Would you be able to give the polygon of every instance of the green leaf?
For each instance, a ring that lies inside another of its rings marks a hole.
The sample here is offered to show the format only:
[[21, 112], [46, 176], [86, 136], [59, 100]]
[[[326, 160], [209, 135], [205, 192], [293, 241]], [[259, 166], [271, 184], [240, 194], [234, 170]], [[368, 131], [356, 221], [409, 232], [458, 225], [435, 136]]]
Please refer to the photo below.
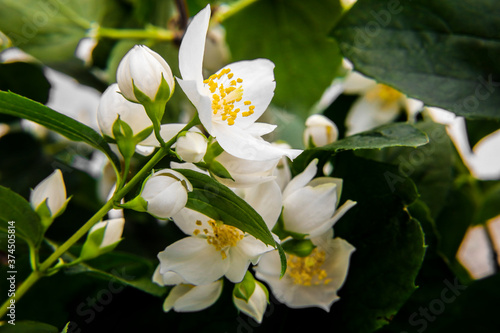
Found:
[[474, 224], [484, 224], [489, 220], [499, 215], [500, 215], [500, 182], [495, 182], [489, 189], [485, 190], [480, 202], [479, 206], [476, 212], [476, 215], [474, 219]]
[[261, 216], [247, 203], [228, 188], [208, 176], [194, 171], [182, 169], [174, 169], [186, 177], [193, 186], [193, 191], [189, 193], [186, 207], [194, 210], [206, 215], [215, 220], [223, 221], [224, 223], [235, 227], [254, 236], [266, 244], [274, 246], [275, 242], [270, 232]]
[[0, 91], [0, 113], [16, 116], [33, 121], [50, 129], [64, 136], [73, 141], [83, 141], [106, 154], [118, 170], [120, 167], [120, 163], [117, 157], [113, 152], [105, 141], [104, 138], [91, 128], [75, 120], [34, 101], [10, 92], [6, 92]]
[[[9, 229], [15, 230], [16, 237], [20, 237], [27, 241], [30, 246], [38, 246], [42, 238], [43, 230], [39, 216], [35, 213], [30, 204], [21, 196], [7, 188], [0, 186], [0, 231], [8, 233]], [[15, 226], [15, 228], [9, 228], [9, 226]], [[12, 221], [15, 223], [8, 223]]]
[[298, 171], [302, 170], [307, 166], [309, 162], [316, 158], [324, 159], [341, 151], [349, 150], [370, 149], [379, 149], [397, 146], [405, 146], [416, 147], [428, 143], [428, 138], [426, 134], [414, 126], [406, 123], [394, 123], [381, 126], [372, 130], [353, 135], [324, 146], [306, 150], [294, 161], [293, 166], [294, 170]]
[[341, 201], [351, 199], [356, 201], [357, 205], [335, 225], [335, 236], [343, 238], [353, 245], [356, 249], [352, 256], [345, 284], [339, 291], [340, 301], [334, 303], [331, 309], [330, 322], [335, 322], [336, 330], [343, 332], [372, 332], [386, 324], [416, 289], [414, 282], [423, 261], [425, 249], [424, 236], [419, 222], [408, 214], [407, 206], [417, 199], [418, 194], [411, 180], [403, 176], [404, 182], [394, 189], [386, 182], [385, 172], [398, 173], [397, 169], [393, 166], [360, 158], [349, 152], [343, 152], [335, 158], [335, 168], [333, 176], [342, 178], [344, 182]]
[[1, 333], [21, 333], [19, 332], [26, 333], [60, 333], [59, 329], [51, 325], [45, 323], [34, 321], [24, 320], [22, 321], [14, 320], [15, 325], [7, 324], [0, 328]]
[[111, 252], [102, 255], [90, 261], [73, 266], [64, 271], [68, 274], [87, 274], [94, 277], [114, 282], [126, 286], [130, 286], [155, 296], [163, 296], [167, 289], [152, 282], [152, 277], [156, 267], [153, 263], [145, 258], [122, 252]]
[[495, 0], [466, 0], [458, 2], [453, 0], [442, 0], [437, 2], [432, 0], [395, 1], [389, 0], [359, 0], [341, 20], [332, 33], [337, 40], [344, 56], [353, 62], [355, 69], [381, 82], [394, 87], [412, 97], [422, 100], [426, 105], [439, 107], [452, 111], [458, 115], [474, 118], [500, 119], [498, 108], [500, 97], [498, 91], [500, 84], [500, 64], [494, 55], [500, 53], [500, 41], [497, 34], [500, 29], [500, 10]]
[[258, 58], [267, 58], [275, 63], [276, 90], [273, 102], [280, 106], [294, 111], [305, 118], [308, 114], [309, 109], [319, 100], [325, 90], [331, 83], [341, 63], [341, 58], [337, 43], [326, 36], [341, 14], [342, 8], [338, 0], [328, 0], [307, 2], [300, 0], [289, 0], [285, 2], [277, 0], [257, 1], [240, 11], [223, 22], [227, 32], [227, 40], [234, 61]]

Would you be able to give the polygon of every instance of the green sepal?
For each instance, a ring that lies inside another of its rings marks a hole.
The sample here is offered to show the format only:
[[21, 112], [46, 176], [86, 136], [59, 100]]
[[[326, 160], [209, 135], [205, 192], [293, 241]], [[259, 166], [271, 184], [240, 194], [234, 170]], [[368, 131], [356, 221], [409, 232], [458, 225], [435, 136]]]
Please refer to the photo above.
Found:
[[129, 125], [125, 122], [121, 120], [120, 116], [119, 114], [117, 118], [113, 124], [112, 129], [116, 142], [120, 152], [126, 161], [128, 160], [134, 155], [136, 143], [133, 135], [133, 131]]
[[153, 126], [150, 126], [140, 132], [136, 135], [134, 137], [135, 143], [137, 144], [141, 142], [151, 135], [151, 134], [153, 131]]
[[38, 215], [39, 215], [41, 224], [43, 228], [44, 233], [50, 226], [53, 222], [55, 218], [61, 215], [65, 210], [72, 196], [70, 196], [65, 202], [59, 210], [58, 212], [52, 213], [49, 208], [47, 204], [47, 198], [40, 204], [38, 206], [35, 211]]
[[93, 231], [89, 233], [85, 242], [82, 248], [78, 261], [83, 261], [92, 259], [97, 257], [103, 254], [112, 251], [120, 243], [121, 239], [107, 246], [102, 248], [100, 247], [104, 238], [105, 232], [108, 226], [106, 224], [105, 226]]
[[310, 239], [304, 239], [300, 240], [296, 239], [291, 239], [282, 243], [283, 250], [288, 253], [292, 254], [299, 257], [307, 257], [316, 247], [312, 242]]
[[220, 178], [229, 179], [234, 180], [230, 174], [227, 170], [220, 162], [213, 160], [208, 166], [209, 172], [214, 175]]
[[123, 204], [119, 204], [120, 209], [121, 208], [130, 209], [140, 212], [147, 212], [147, 208], [148, 204], [147, 202], [142, 196], [138, 195], [138, 196], [131, 200]]
[[206, 153], [203, 159], [205, 162], [209, 164], [218, 156], [224, 151], [218, 142], [214, 140], [212, 138], [209, 143]]
[[175, 89], [175, 84], [172, 90], [166, 81], [162, 72], [162, 77], [160, 85], [157, 92], [155, 96], [155, 101], [167, 103], [171, 97]]
[[235, 285], [233, 289], [233, 296], [240, 299], [244, 300], [247, 304], [255, 289], [256, 281], [252, 274], [248, 271], [247, 271], [242, 281], [236, 284]]
[[76, 260], [88, 260], [97, 257], [101, 252], [100, 246], [104, 237], [106, 226], [93, 231], [90, 231], [84, 244], [83, 245], [79, 258]]

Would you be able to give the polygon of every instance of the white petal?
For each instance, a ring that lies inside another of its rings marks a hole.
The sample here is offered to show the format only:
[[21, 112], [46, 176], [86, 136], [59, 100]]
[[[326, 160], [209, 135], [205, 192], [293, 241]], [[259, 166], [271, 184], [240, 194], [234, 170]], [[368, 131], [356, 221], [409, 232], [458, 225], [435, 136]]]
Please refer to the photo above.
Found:
[[200, 121], [207, 131], [212, 135], [212, 105], [211, 99], [206, 93], [203, 89], [200, 82], [192, 80], [184, 80], [177, 78], [178, 83], [188, 98], [195, 107], [197, 109]]
[[234, 246], [230, 248], [228, 257], [230, 260], [230, 264], [225, 275], [231, 282], [236, 283], [241, 282], [251, 262], [257, 263], [263, 253], [274, 250], [271, 246], [266, 246], [264, 243], [252, 236], [247, 235]]
[[122, 234], [125, 222], [125, 218], [118, 218], [116, 219], [112, 219], [105, 221], [106, 223], [106, 228], [103, 239], [100, 246], [102, 248], [115, 243], [121, 239]]
[[205, 239], [194, 237], [186, 237], [170, 245], [162, 252], [157, 254], [161, 264], [160, 272], [163, 274], [168, 271], [173, 271], [180, 275], [188, 282], [197, 285], [210, 283], [220, 278], [225, 274], [229, 267], [229, 260], [223, 260], [220, 252], [215, 249], [215, 247], [207, 243]]
[[203, 80], [202, 73], [202, 66], [205, 46], [205, 42], [211, 13], [209, 4], [204, 9], [194, 16], [191, 22], [187, 28], [181, 43], [179, 51], [179, 68], [183, 80], [192, 80], [200, 82]]
[[349, 94], [361, 94], [372, 88], [377, 85], [376, 81], [365, 76], [358, 72], [353, 71], [348, 75], [343, 83], [344, 93]]
[[255, 106], [254, 113], [247, 117], [239, 115], [235, 122], [235, 127], [246, 128], [252, 124], [265, 112], [273, 97], [276, 84], [273, 71], [275, 66], [269, 59], [257, 59], [253, 60], [236, 62], [228, 65], [224, 68], [230, 68], [235, 78], [242, 78], [243, 93], [242, 100], [234, 104], [236, 108], [240, 108], [243, 112], [249, 109], [244, 104], [245, 101], [249, 101]]
[[304, 171], [293, 178], [288, 184], [283, 192], [283, 198], [285, 198], [291, 194], [299, 189], [304, 187], [313, 179], [317, 172], [317, 166], [319, 160], [315, 159], [311, 161]]
[[258, 264], [255, 268], [256, 272], [264, 276], [271, 277], [279, 279], [281, 272], [281, 263], [279, 254], [277, 250], [275, 250], [266, 253], [262, 256]]
[[283, 218], [285, 229], [291, 231], [304, 234], [309, 234], [318, 228], [323, 228], [325, 223], [328, 223], [330, 219], [334, 214], [337, 200], [336, 191], [336, 184], [331, 183], [320, 185], [314, 188], [307, 186], [292, 193], [283, 200]]
[[313, 230], [310, 230], [310, 235], [311, 237], [315, 237], [323, 233], [335, 225], [336, 222], [350, 209], [357, 204], [356, 203], [356, 202], [351, 200], [347, 200], [344, 204], [335, 211], [335, 213], [330, 220], [318, 228]]
[[257, 211], [262, 217], [266, 223], [267, 226], [271, 231], [278, 219], [281, 213], [282, 207], [282, 194], [279, 185], [274, 181], [268, 181], [246, 189], [236, 193], [239, 195]]
[[396, 103], [392, 103], [388, 106], [383, 107], [380, 103], [369, 99], [364, 96], [358, 99], [352, 106], [346, 117], [347, 135], [352, 135], [369, 130], [384, 124], [388, 123], [396, 118], [399, 112], [399, 105]]
[[337, 290], [341, 288], [345, 281], [347, 274], [349, 266], [351, 254], [356, 250], [351, 244], [346, 241], [342, 239], [337, 237], [329, 242], [328, 247], [324, 249], [327, 254], [327, 258], [323, 267], [327, 273], [328, 277], [332, 279], [330, 284]]
[[209, 307], [217, 301], [221, 294], [223, 285], [222, 280], [218, 280], [212, 283], [204, 285], [195, 286], [189, 290], [177, 299], [174, 305], [174, 310], [178, 312], [188, 312], [199, 311]]
[[[210, 227], [207, 222], [210, 218], [201, 213], [188, 208], [185, 208], [180, 210], [177, 214], [175, 214], [172, 218], [174, 222], [182, 231], [188, 235], [194, 235], [194, 230], [199, 229], [197, 230], [202, 230], [206, 228], [210, 230]], [[201, 225], [197, 225], [196, 222], [199, 221], [203, 224]]]
[[147, 211], [153, 215], [159, 218], [169, 218], [174, 215], [178, 213], [181, 209], [185, 207], [188, 197], [186, 189], [181, 182], [175, 182], [153, 197], [145, 200], [148, 202]]
[[167, 297], [164, 302], [163, 307], [164, 312], [168, 312], [169, 311], [173, 308], [178, 299], [190, 291], [193, 287], [194, 286], [182, 284], [180, 285], [174, 286]]
[[230, 154], [240, 158], [249, 160], [262, 161], [280, 158], [285, 155], [292, 159], [292, 160], [303, 151], [295, 149], [285, 149], [274, 146], [261, 138], [255, 137], [236, 127], [218, 123], [213, 123], [212, 132], [211, 134], [216, 137], [222, 148]]

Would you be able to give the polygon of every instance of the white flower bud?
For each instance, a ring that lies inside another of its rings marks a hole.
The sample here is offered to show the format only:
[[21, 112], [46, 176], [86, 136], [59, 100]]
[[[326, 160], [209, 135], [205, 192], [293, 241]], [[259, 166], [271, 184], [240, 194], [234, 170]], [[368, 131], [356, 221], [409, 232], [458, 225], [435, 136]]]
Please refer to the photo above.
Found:
[[91, 234], [97, 231], [102, 228], [105, 228], [104, 233], [104, 237], [103, 235], [102, 241], [99, 247], [101, 249], [117, 244], [121, 239], [125, 222], [124, 218], [115, 218], [117, 219], [112, 219], [97, 223], [93, 226], [89, 232]]
[[337, 127], [334, 122], [322, 115], [318, 114], [314, 114], [309, 117], [305, 122], [306, 128], [304, 132], [304, 145], [307, 147], [320, 147], [331, 143], [336, 141], [338, 137], [338, 131]]
[[[134, 87], [139, 90], [152, 101], [155, 101], [157, 95], [160, 89], [169, 89], [169, 91], [160, 91], [160, 95], [165, 95], [169, 98], [173, 92], [175, 83], [170, 67], [164, 59], [157, 53], [153, 51], [146, 46], [142, 45], [136, 45], [124, 56], [119, 65], [117, 71], [117, 81], [121, 91], [126, 98], [135, 102], [139, 102], [140, 96], [135, 96]], [[162, 81], [162, 76], [168, 86], [161, 85]]]
[[61, 171], [57, 169], [48, 177], [41, 182], [31, 191], [30, 198], [30, 202], [33, 208], [37, 210], [41, 204], [45, 201], [50, 212], [50, 216], [55, 217], [62, 213], [67, 203], [66, 190]]
[[191, 184], [183, 175], [176, 171], [169, 169], [164, 169], [154, 173], [146, 182], [142, 191], [141, 196], [147, 203], [147, 212], [158, 218], [166, 219], [176, 214], [187, 204], [188, 194], [193, 189]]
[[268, 304], [268, 294], [263, 288], [262, 284], [256, 281], [255, 282], [255, 288], [252, 294], [248, 300], [248, 302], [242, 299], [233, 296], [233, 301], [236, 307], [241, 311], [247, 315], [253, 318], [256, 322], [261, 323]]
[[207, 146], [208, 142], [206, 138], [202, 133], [194, 132], [187, 132], [178, 138], [176, 142], [176, 151], [183, 160], [187, 162], [194, 163], [200, 162], [203, 158], [207, 150]]
[[109, 86], [102, 95], [97, 112], [97, 117], [99, 128], [104, 135], [114, 138], [112, 127], [119, 115], [121, 120], [128, 124], [136, 135], [148, 127], [152, 126], [152, 122], [148, 116], [143, 106], [129, 101], [123, 97], [117, 84], [116, 83]]

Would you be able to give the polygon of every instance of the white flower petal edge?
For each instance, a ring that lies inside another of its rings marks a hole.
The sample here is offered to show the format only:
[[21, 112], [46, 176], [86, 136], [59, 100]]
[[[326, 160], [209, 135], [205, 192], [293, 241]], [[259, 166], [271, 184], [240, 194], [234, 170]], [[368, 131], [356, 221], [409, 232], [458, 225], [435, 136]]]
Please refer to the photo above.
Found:
[[268, 303], [268, 299], [267, 294], [259, 283], [255, 283], [255, 287], [254, 291], [246, 303], [246, 301], [233, 296], [233, 300], [237, 308], [246, 314], [254, 319], [259, 323], [261, 323]]
[[223, 285], [222, 280], [218, 280], [209, 284], [196, 286], [183, 284], [173, 287], [165, 301], [162, 309], [166, 312], [173, 308], [177, 312], [193, 312], [202, 310], [207, 308], [214, 304], [217, 301], [221, 294]]
[[198, 111], [200, 120], [207, 131], [218, 140], [222, 148], [229, 153], [240, 158], [254, 160], [266, 160], [281, 157], [285, 155], [292, 159], [300, 154], [301, 150], [288, 150], [275, 147], [260, 138], [258, 134], [269, 131], [272, 127], [268, 126], [257, 129], [254, 124], [267, 108], [273, 97], [276, 84], [274, 80], [274, 64], [266, 59], [258, 59], [233, 63], [223, 68], [203, 82], [202, 71], [203, 54], [210, 16], [210, 9], [208, 5], [195, 16], [187, 29], [181, 44], [179, 54], [179, 65], [182, 79], [178, 79], [179, 84]]

